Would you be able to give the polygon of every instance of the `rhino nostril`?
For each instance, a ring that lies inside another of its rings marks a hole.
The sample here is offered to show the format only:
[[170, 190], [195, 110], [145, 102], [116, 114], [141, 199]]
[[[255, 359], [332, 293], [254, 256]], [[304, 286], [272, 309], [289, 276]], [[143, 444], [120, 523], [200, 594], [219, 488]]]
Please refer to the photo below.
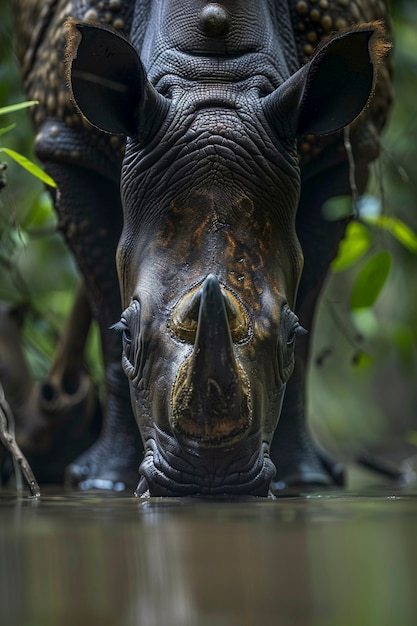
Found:
[[[185, 295], [174, 308], [169, 325], [170, 331], [178, 338], [194, 345], [196, 336], [203, 287], [204, 283], [196, 287]], [[230, 329], [232, 340], [235, 343], [239, 343], [248, 337], [250, 327], [250, 323], [248, 315], [245, 309], [236, 297], [230, 292], [224, 288], [220, 288], [222, 294]]]
[[198, 322], [198, 317], [201, 299], [201, 288], [198, 289], [186, 294], [175, 307], [170, 320], [169, 327], [171, 332], [180, 339], [193, 344], [195, 340]]
[[250, 329], [250, 322], [246, 310], [233, 294], [222, 292], [225, 300], [226, 310], [233, 341], [237, 343], [242, 341], [248, 337]]

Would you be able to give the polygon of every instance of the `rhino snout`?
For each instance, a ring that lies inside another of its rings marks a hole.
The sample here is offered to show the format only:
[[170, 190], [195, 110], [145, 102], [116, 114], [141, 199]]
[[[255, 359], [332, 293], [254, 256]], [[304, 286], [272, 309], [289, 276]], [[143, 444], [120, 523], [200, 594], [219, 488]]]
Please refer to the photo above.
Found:
[[238, 302], [234, 303], [222, 289], [216, 276], [209, 275], [194, 296], [184, 305], [187, 310], [186, 316], [181, 316], [181, 304], [173, 319], [173, 327], [183, 333], [186, 327], [190, 334], [195, 322], [195, 339], [193, 352], [180, 367], [173, 387], [171, 413], [171, 426], [178, 439], [190, 443], [196, 442], [202, 447], [210, 448], [229, 447], [246, 437], [252, 425], [252, 412], [250, 386], [247, 377], [235, 356], [232, 334], [239, 336], [249, 331], [249, 322], [242, 306], [236, 309]]

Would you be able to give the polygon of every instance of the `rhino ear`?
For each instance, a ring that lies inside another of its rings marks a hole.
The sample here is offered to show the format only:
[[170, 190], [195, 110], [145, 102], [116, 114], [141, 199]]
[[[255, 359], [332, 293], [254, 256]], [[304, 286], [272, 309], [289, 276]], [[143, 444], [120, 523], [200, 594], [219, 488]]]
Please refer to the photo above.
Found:
[[317, 135], [332, 133], [350, 124], [364, 109], [372, 93], [375, 79], [375, 67], [384, 53], [390, 47], [382, 40], [383, 28], [377, 23], [362, 26], [356, 30], [345, 32], [328, 41], [319, 49], [311, 60], [275, 91], [265, 99], [265, 112], [273, 125], [273, 118], [288, 129], [292, 136], [311, 134]]
[[106, 132], [125, 135], [142, 139], [148, 136], [154, 127], [159, 126], [165, 116], [168, 105], [167, 100], [154, 89], [147, 79], [141, 60], [133, 47], [125, 38], [113, 31], [102, 26], [80, 22], [70, 19], [67, 23], [67, 78], [74, 102], [78, 108], [91, 124]]

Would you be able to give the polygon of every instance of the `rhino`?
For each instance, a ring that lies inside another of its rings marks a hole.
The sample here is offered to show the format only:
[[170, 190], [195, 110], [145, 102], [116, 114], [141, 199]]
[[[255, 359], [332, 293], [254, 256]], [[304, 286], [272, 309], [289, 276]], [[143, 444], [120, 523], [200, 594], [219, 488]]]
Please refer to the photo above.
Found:
[[369, 164], [379, 153], [379, 138], [391, 101], [389, 65], [386, 56], [387, 2], [324, 0], [275, 0], [207, 2], [203, 0], [58, 0], [49, 2], [14, 0], [16, 40], [26, 94], [40, 103], [34, 114], [36, 153], [58, 185], [54, 198], [60, 228], [80, 268], [85, 297], [101, 332], [106, 394], [103, 429], [95, 444], [66, 470], [69, 483], [81, 489], [129, 489], [136, 485], [136, 496], [227, 495], [265, 496], [286, 489], [343, 485], [343, 467], [316, 444], [306, 424], [306, 375], [312, 328], [317, 300], [349, 219], [329, 223], [321, 216], [322, 205], [331, 197], [352, 192], [352, 174], [346, 147], [347, 136], [355, 162], [357, 192], [365, 191]]

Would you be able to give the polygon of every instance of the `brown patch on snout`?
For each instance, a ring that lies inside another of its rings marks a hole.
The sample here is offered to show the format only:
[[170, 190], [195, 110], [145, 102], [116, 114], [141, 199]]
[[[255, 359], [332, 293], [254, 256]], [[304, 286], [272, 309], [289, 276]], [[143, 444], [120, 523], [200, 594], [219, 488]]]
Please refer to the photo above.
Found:
[[[245, 438], [249, 431], [252, 424], [252, 415], [250, 389], [249, 383], [243, 370], [238, 364], [239, 380], [239, 395], [234, 387], [228, 391], [217, 381], [213, 378], [207, 378], [204, 388], [192, 378], [193, 360], [191, 356], [180, 367], [174, 386], [172, 397], [172, 412], [171, 425], [179, 440], [205, 448], [229, 448]], [[200, 398], [200, 402], [196, 402], [196, 398]]]

